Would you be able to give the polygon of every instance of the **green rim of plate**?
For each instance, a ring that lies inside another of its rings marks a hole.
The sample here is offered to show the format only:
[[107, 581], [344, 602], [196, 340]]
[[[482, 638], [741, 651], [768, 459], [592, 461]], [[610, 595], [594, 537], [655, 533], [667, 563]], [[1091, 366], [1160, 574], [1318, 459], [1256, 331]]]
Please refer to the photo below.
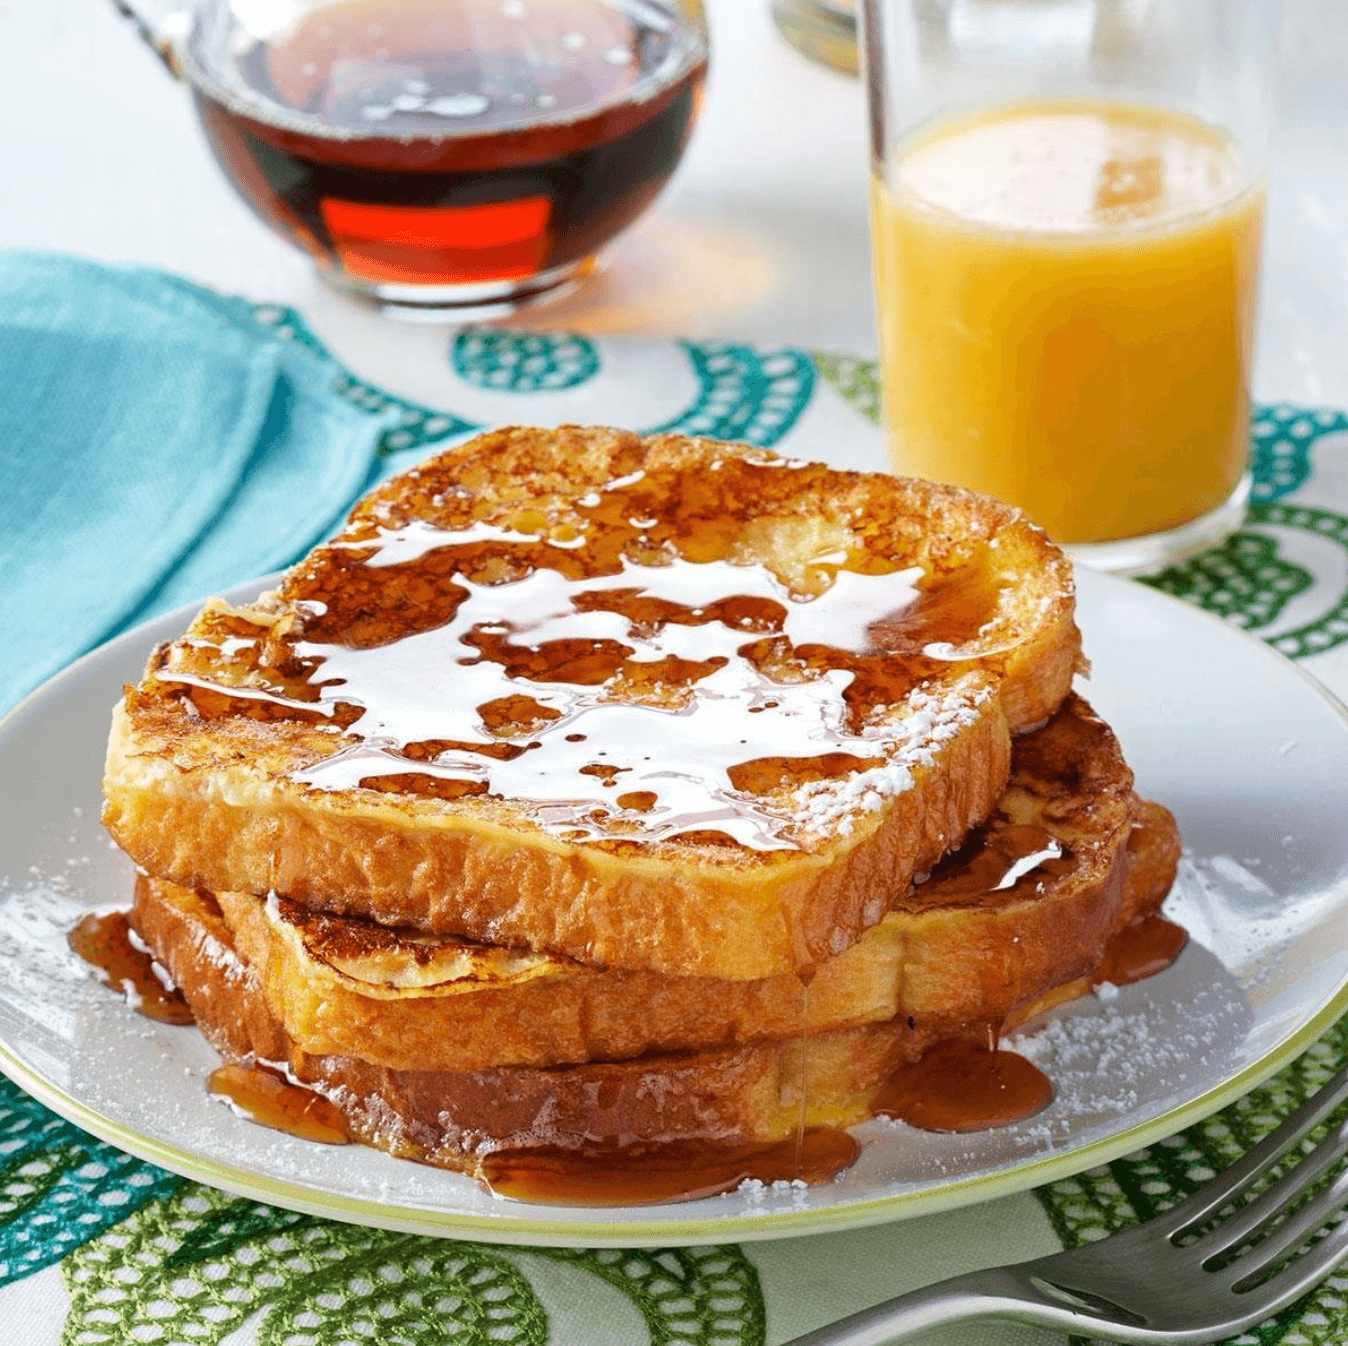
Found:
[[[687, 1246], [811, 1234], [940, 1212], [1041, 1186], [1109, 1162], [1196, 1123], [1249, 1092], [1303, 1052], [1348, 1009], [1347, 976], [1320, 1008], [1282, 1041], [1241, 1071], [1184, 1103], [1136, 1125], [1082, 1146], [924, 1188], [859, 1199], [830, 1207], [612, 1223], [520, 1218], [521, 1203], [502, 1201], [502, 1217], [434, 1211], [325, 1193], [203, 1157], [125, 1126], [91, 1108], [47, 1079], [0, 1041], [0, 1068], [17, 1084], [62, 1117], [112, 1145], [187, 1178], [241, 1195], [309, 1214], [398, 1231], [446, 1237], [471, 1237], [492, 1243], [590, 1247]], [[1301, 679], [1348, 727], [1348, 707], [1314, 677], [1261, 640], [1173, 596], [1108, 576], [1091, 574], [1089, 584], [1125, 584], [1155, 601], [1183, 611], [1187, 620], [1208, 621], [1231, 637], [1250, 642], [1275, 664]], [[0, 719], [0, 735], [32, 704], [116, 648], [145, 642], [148, 629], [193, 615], [196, 605], [146, 622], [84, 656], [28, 695]], [[271, 576], [232, 589], [226, 596], [234, 601], [254, 594], [276, 579]]]
[[1348, 983], [1290, 1038], [1233, 1077], [1187, 1103], [1146, 1122], [1080, 1148], [920, 1190], [875, 1197], [826, 1208], [675, 1220], [625, 1221], [621, 1226], [519, 1218], [517, 1203], [502, 1204], [510, 1225], [495, 1217], [423, 1210], [326, 1194], [203, 1158], [118, 1124], [54, 1086], [0, 1044], [0, 1064], [9, 1077], [60, 1116], [125, 1151], [188, 1178], [244, 1196], [310, 1214], [409, 1233], [476, 1238], [492, 1243], [600, 1247], [710, 1244], [824, 1232], [839, 1227], [856, 1228], [912, 1216], [931, 1214], [1027, 1190], [1102, 1165], [1202, 1120], [1252, 1090], [1301, 1053], [1348, 1008]]

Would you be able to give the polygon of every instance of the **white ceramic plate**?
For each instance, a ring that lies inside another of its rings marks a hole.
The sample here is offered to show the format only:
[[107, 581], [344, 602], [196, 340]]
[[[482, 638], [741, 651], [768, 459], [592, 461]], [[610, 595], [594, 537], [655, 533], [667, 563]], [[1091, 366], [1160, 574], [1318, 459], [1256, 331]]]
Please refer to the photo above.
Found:
[[136, 678], [151, 645], [183, 628], [185, 613], [154, 622], [87, 656], [25, 701], [0, 726], [0, 1068], [63, 1116], [127, 1151], [203, 1182], [286, 1207], [396, 1229], [508, 1242], [590, 1246], [703, 1243], [770, 1237], [878, 1222], [990, 1198], [1100, 1164], [1191, 1123], [1248, 1090], [1304, 1049], [1348, 1003], [1348, 712], [1294, 666], [1226, 624], [1139, 585], [1082, 572], [1079, 616], [1095, 672], [1083, 691], [1117, 730], [1142, 790], [1177, 813], [1188, 851], [1168, 910], [1192, 932], [1191, 944], [1172, 968], [1107, 1000], [1089, 998], [1060, 1010], [1022, 1048], [1042, 1064], [1058, 1088], [1051, 1107], [1025, 1124], [973, 1135], [928, 1134], [886, 1121], [866, 1125], [861, 1160], [836, 1181], [813, 1188], [737, 1192], [694, 1203], [593, 1210], [520, 1204], [493, 1198], [469, 1180], [359, 1147], [318, 1147], [243, 1121], [205, 1092], [204, 1080], [217, 1061], [195, 1030], [158, 1027], [121, 1004], [65, 949], [64, 930], [84, 909], [128, 900], [132, 871], [98, 826], [99, 782], [106, 720], [122, 683]]

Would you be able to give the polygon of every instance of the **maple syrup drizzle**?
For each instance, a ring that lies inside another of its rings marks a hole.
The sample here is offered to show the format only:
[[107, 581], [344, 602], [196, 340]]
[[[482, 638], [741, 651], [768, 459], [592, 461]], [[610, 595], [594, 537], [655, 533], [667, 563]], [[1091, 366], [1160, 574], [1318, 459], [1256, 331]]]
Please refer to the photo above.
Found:
[[[830, 1180], [853, 1165], [861, 1147], [848, 1132], [806, 1125], [808, 1090], [803, 1088], [800, 1116], [790, 1135], [777, 1143], [736, 1145], [689, 1140], [575, 1150], [562, 1147], [496, 1151], [483, 1160], [483, 1180], [496, 1194], [525, 1202], [565, 1205], [616, 1206], [690, 1201], [734, 1190], [745, 1181], [818, 1183]], [[938, 1041], [915, 1063], [899, 1067], [871, 1102], [871, 1114], [902, 1120], [923, 1130], [967, 1133], [1003, 1126], [1032, 1117], [1052, 1100], [1050, 1080], [1026, 1058], [998, 1047], [996, 1029], [988, 1024], [986, 1043], [954, 1038]], [[217, 1068], [208, 1079], [207, 1090], [228, 1100], [247, 1120], [316, 1143], [347, 1144], [354, 1138], [341, 1111], [315, 1091], [288, 1081], [271, 1068], [230, 1063]], [[70, 934], [71, 947], [104, 973], [104, 982], [114, 988], [135, 985], [132, 1003], [141, 1012], [170, 1023], [190, 1023], [194, 1019], [180, 993], [167, 991], [153, 970], [151, 955], [134, 947], [126, 911], [87, 915]], [[1114, 935], [1093, 983], [1128, 984], [1159, 972], [1177, 956], [1188, 938], [1182, 927], [1159, 915], [1148, 915]], [[810, 972], [800, 977], [807, 1001]]]
[[[777, 1143], [736, 1145], [688, 1140], [583, 1149], [556, 1147], [496, 1151], [483, 1160], [483, 1181], [500, 1195], [527, 1202], [569, 1205], [615, 1206], [687, 1201], [731, 1191], [747, 1180], [823, 1183], [853, 1164], [860, 1147], [846, 1131], [808, 1125], [808, 1052], [799, 1113], [791, 1134]], [[871, 1101], [872, 1115], [900, 1119], [922, 1130], [972, 1133], [1025, 1120], [1049, 1104], [1053, 1094], [1051, 1082], [1031, 1061], [999, 1047], [996, 1025], [986, 1024], [986, 1042], [952, 1038], [935, 1042], [917, 1062], [899, 1067]], [[946, 895], [1013, 892], [1024, 884], [1064, 874], [1076, 863], [1070, 851], [1048, 830], [998, 819], [983, 829], [981, 837], [942, 865], [940, 884]], [[345, 1118], [328, 1100], [266, 1068], [230, 1064], [210, 1075], [209, 1091], [226, 1097], [249, 1120], [307, 1139], [334, 1145], [352, 1140]], [[101, 970], [108, 985], [135, 988], [127, 993], [140, 1011], [171, 1022], [191, 1022], [192, 1016], [180, 994], [168, 991], [154, 972], [151, 956], [134, 945], [126, 911], [87, 916], [69, 935], [73, 949]], [[1097, 971], [1080, 989], [1106, 982], [1122, 986], [1155, 974], [1175, 960], [1188, 938], [1182, 927], [1155, 912], [1133, 922], [1111, 937]], [[816, 970], [807, 967], [798, 974], [802, 989], [802, 1038], [809, 1039], [809, 987]], [[601, 1108], [615, 1105], [616, 1081], [604, 1081], [597, 1101]]]
[[[736, 777], [745, 767], [770, 757], [788, 768], [773, 772], [773, 786], [798, 762], [807, 769], [840, 753], [853, 765], [879, 765], [897, 749], [895, 738], [854, 723], [847, 697], [862, 655], [833, 656], [817, 643], [802, 662], [800, 638], [827, 630], [829, 612], [818, 614], [803, 633], [794, 630], [795, 609], [830, 609], [838, 644], [865, 646], [867, 624], [913, 603], [915, 595], [905, 576], [847, 576], [870, 586], [863, 596], [841, 581], [809, 603], [792, 600], [765, 569], [675, 559], [663, 566], [624, 566], [620, 575], [575, 581], [543, 567], [507, 585], [480, 585], [458, 577], [467, 594], [451, 621], [440, 628], [371, 650], [299, 642], [300, 657], [319, 660], [323, 699], [354, 703], [365, 711], [347, 730], [353, 746], [297, 774], [298, 780], [324, 788], [351, 789], [387, 773], [407, 777], [407, 746], [428, 740], [451, 745], [416, 770], [482, 785], [492, 794], [530, 803], [533, 817], [546, 828], [592, 837], [618, 834], [650, 839], [713, 828], [754, 849], [788, 849], [792, 811], [773, 807]], [[530, 750], [505, 759], [482, 751], [500, 744], [504, 731], [484, 723], [483, 708], [504, 705], [523, 684], [537, 708], [526, 730], [512, 739]], [[768, 601], [783, 614], [774, 624], [781, 638], [761, 641], [726, 606], [754, 599]], [[658, 618], [611, 610], [597, 599], [636, 596], [662, 606]], [[675, 602], [673, 593], [702, 587], [705, 603]], [[646, 796], [641, 810], [623, 808], [622, 798]], [[446, 670], [440, 684], [421, 670]], [[408, 658], [419, 672], [409, 691]], [[801, 678], [803, 661], [816, 675]]]
[[960, 848], [945, 858], [930, 880], [915, 891], [922, 902], [964, 902], [981, 897], [990, 902], [1002, 903], [1032, 893], [1045, 883], [1069, 874], [1079, 862], [1069, 847], [1057, 836], [1038, 824], [1016, 824], [996, 814], [993, 819], [972, 831]]
[[230, 1063], [217, 1068], [208, 1078], [207, 1087], [210, 1093], [225, 1098], [245, 1119], [301, 1139], [332, 1145], [350, 1144], [352, 1137], [344, 1116], [330, 1101], [308, 1088], [290, 1083], [274, 1071], [261, 1067]]
[[72, 951], [99, 971], [101, 981], [112, 989], [121, 991], [138, 1012], [159, 1022], [181, 1025], [193, 1023], [194, 1018], [181, 992], [169, 988], [157, 973], [153, 957], [143, 946], [137, 947], [126, 909], [106, 913], [89, 913], [69, 931], [68, 941]]
[[1125, 927], [1114, 935], [1107, 946], [1100, 967], [1092, 979], [1094, 984], [1110, 983], [1118, 986], [1127, 985], [1159, 973], [1175, 961], [1187, 942], [1188, 934], [1180, 925], [1159, 914], [1151, 914]]
[[[437, 498], [442, 522], [361, 518], [285, 582], [299, 619], [280, 636], [251, 641], [234, 626], [172, 653], [156, 677], [191, 698], [200, 712], [326, 722], [340, 735], [337, 751], [293, 773], [302, 784], [329, 790], [390, 787], [434, 795], [486, 793], [524, 803], [537, 825], [568, 838], [649, 841], [676, 835], [717, 833], [754, 850], [799, 849], [802, 809], [772, 794], [841, 782], [901, 757], [908, 733], [940, 732], [969, 715], [985, 691], [975, 677], [952, 688], [947, 666], [970, 640], [983, 645], [1000, 603], [1000, 580], [981, 562], [966, 562], [937, 577], [883, 558], [873, 537], [824, 549], [790, 586], [766, 566], [728, 561], [743, 523], [810, 489], [812, 467], [730, 458], [715, 461], [702, 480], [638, 471], [547, 512], [523, 504], [474, 520], [472, 494], [459, 488]], [[876, 710], [899, 703], [936, 673], [942, 684], [918, 730], [887, 726]]]
[[774, 1144], [725, 1145], [713, 1142], [681, 1141], [577, 1151], [558, 1148], [495, 1151], [483, 1160], [483, 1179], [496, 1194], [527, 1202], [565, 1205], [614, 1206], [690, 1201], [731, 1191], [750, 1179], [769, 1184], [780, 1181], [816, 1184], [830, 1180], [854, 1164], [861, 1147], [849, 1133], [831, 1128], [810, 1128]]
[[801, 1014], [800, 1037], [805, 1046], [801, 1062], [800, 1099], [795, 1126], [796, 1157], [795, 1162], [798, 1170], [803, 1166], [805, 1137], [808, 1129], [808, 1106], [810, 1094], [810, 1055], [808, 1048], [811, 1032], [809, 1007], [810, 1003], [810, 987], [815, 975], [814, 967], [807, 967], [799, 972], [797, 976], [801, 989]]
[[899, 1119], [926, 1131], [971, 1132], [1007, 1125], [1031, 1117], [1049, 1104], [1054, 1093], [1050, 1081], [1033, 1063], [1012, 1052], [961, 1039], [948, 1039], [933, 1044], [915, 1064], [900, 1068], [878, 1093], [871, 1104], [874, 1115]]

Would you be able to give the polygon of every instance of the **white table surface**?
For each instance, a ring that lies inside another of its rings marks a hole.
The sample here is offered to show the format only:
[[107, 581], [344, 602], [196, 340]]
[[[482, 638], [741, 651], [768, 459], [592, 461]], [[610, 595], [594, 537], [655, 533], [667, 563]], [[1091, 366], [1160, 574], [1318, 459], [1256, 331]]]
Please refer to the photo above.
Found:
[[[579, 295], [538, 309], [519, 323], [587, 332], [721, 337], [873, 354], [866, 202], [867, 159], [862, 94], [857, 81], [811, 65], [779, 40], [768, 16], [768, 0], [708, 0], [714, 56], [704, 112], [685, 161], [660, 203], [612, 248], [606, 273]], [[340, 358], [365, 377], [431, 403], [443, 383], [445, 328], [392, 323], [362, 310], [319, 284], [305, 259], [261, 225], [226, 185], [204, 145], [189, 99], [106, 0], [0, 0], [0, 246], [54, 247], [108, 260], [156, 263], [217, 287], [298, 306]], [[1274, 149], [1265, 277], [1255, 381], [1258, 399], [1348, 406], [1348, 5], [1342, 0], [1285, 0], [1282, 102]]]

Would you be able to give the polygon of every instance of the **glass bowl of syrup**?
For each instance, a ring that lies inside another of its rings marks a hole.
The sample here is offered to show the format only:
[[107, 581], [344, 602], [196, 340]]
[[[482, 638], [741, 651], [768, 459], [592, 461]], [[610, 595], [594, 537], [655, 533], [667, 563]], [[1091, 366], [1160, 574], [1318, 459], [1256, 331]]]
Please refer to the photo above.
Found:
[[171, 25], [147, 26], [170, 65], [189, 82], [208, 143], [227, 177], [259, 218], [311, 256], [322, 276], [340, 289], [395, 314], [439, 320], [503, 313], [576, 285], [592, 271], [598, 252], [648, 207], [675, 170], [696, 118], [707, 62], [707, 35], [701, 0], [198, 0]]

